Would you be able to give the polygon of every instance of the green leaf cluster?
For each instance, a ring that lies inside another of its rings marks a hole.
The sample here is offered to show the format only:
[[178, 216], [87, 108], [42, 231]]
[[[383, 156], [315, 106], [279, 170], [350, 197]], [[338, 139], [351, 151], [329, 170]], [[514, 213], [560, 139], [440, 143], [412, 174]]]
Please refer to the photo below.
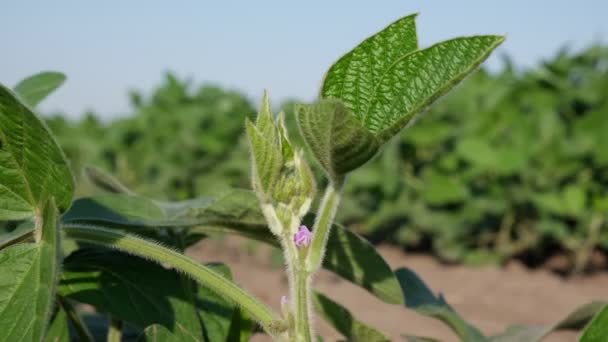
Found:
[[570, 255], [571, 269], [583, 270], [593, 250], [608, 251], [608, 233], [606, 223], [608, 178], [605, 171], [608, 161], [605, 155], [608, 103], [604, 91], [608, 85], [608, 75], [602, 65], [608, 64], [608, 51], [606, 47], [595, 46], [576, 54], [565, 51], [538, 67], [520, 72], [507, 63], [501, 72], [493, 73], [481, 71], [473, 75], [435, 106], [409, 130], [386, 146], [381, 156], [350, 177], [345, 192], [343, 207], [338, 220], [360, 228], [362, 234], [408, 247], [428, 248], [445, 260], [472, 263], [504, 260], [516, 256], [526, 256], [526, 261], [536, 265], [555, 253]]

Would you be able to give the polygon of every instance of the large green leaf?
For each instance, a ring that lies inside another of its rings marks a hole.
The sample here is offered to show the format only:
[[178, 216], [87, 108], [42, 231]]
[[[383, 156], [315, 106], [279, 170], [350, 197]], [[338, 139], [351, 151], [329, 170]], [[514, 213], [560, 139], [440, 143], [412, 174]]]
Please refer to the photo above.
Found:
[[474, 342], [477, 341], [486, 341], [486, 339], [479, 330], [469, 324], [456, 312], [447, 304], [441, 296], [437, 297], [432, 292], [414, 272], [406, 268], [401, 268], [394, 272], [400, 283], [405, 301], [405, 306], [420, 313], [440, 320], [447, 324], [456, 334], [461, 340]]
[[54, 298], [60, 261], [59, 235], [57, 227], [57, 210], [52, 199], [47, 202], [40, 215], [36, 217], [36, 221], [41, 225], [41, 240], [37, 243], [27, 243], [17, 244], [0, 251], [0, 332], [0, 342], [41, 341], [51, 314], [52, 303]]
[[582, 342], [602, 342], [608, 340], [608, 305], [603, 307], [603, 308], [593, 319], [585, 329], [582, 334], [580, 340]]
[[57, 72], [41, 72], [24, 79], [17, 84], [14, 89], [24, 102], [31, 107], [34, 107], [51, 93], [63, 84], [66, 78], [64, 74]]
[[389, 341], [389, 339], [381, 332], [354, 318], [354, 316], [346, 308], [320, 293], [315, 293], [313, 299], [313, 304], [316, 311], [329, 323], [349, 341], [363, 341], [367, 342], [382, 341]]
[[0, 220], [16, 220], [31, 217], [50, 197], [54, 197], [58, 208], [63, 211], [68, 208], [71, 202], [74, 186], [73, 179], [65, 157], [47, 128], [31, 111], [28, 107], [21, 103], [10, 90], [0, 84]]
[[62, 218], [63, 223], [78, 222], [92, 222], [131, 226], [156, 226], [173, 225], [167, 218], [162, 208], [153, 201], [143, 197], [121, 194], [105, 194], [91, 197], [85, 197], [77, 199]]
[[155, 324], [161, 324], [183, 341], [202, 341], [203, 334], [198, 311], [193, 304], [194, 299], [190, 290], [191, 282], [186, 282], [176, 273], [154, 263], [132, 256], [103, 249], [81, 249], [66, 258], [59, 289], [61, 295], [68, 298], [95, 306], [97, 310], [142, 328]]

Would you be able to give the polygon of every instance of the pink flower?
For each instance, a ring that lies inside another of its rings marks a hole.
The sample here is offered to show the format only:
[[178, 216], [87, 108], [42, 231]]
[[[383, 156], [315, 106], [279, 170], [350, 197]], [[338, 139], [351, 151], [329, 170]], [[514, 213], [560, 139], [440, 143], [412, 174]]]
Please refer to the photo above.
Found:
[[287, 305], [289, 302], [289, 301], [287, 297], [288, 296], [282, 296], [280, 300], [281, 306]]
[[312, 238], [312, 234], [308, 228], [304, 225], [300, 225], [298, 232], [294, 235], [293, 240], [295, 244], [298, 248], [305, 247], [307, 247], [310, 243]]

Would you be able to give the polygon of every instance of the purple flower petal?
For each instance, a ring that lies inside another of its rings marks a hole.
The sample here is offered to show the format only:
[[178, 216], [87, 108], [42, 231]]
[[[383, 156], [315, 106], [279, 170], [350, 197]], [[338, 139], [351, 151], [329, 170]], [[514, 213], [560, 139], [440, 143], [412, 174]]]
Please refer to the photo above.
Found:
[[300, 225], [298, 232], [294, 235], [293, 240], [295, 244], [298, 248], [305, 247], [307, 247], [310, 243], [312, 238], [312, 234], [308, 228], [304, 225]]

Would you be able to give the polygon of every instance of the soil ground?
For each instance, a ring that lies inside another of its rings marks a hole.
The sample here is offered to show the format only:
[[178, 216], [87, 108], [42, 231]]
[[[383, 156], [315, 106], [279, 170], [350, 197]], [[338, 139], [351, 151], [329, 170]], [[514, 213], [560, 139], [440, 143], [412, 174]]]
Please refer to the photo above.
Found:
[[[496, 334], [513, 324], [540, 326], [547, 326], [560, 320], [577, 307], [590, 301], [599, 299], [608, 300], [608, 270], [579, 277], [564, 278], [546, 269], [529, 269], [517, 262], [510, 263], [503, 267], [491, 266], [474, 268], [460, 265], [445, 265], [430, 256], [404, 253], [399, 249], [391, 246], [380, 246], [379, 251], [393, 269], [405, 266], [417, 272], [433, 291], [442, 293], [446, 299], [460, 314], [486, 334]], [[352, 311], [358, 319], [387, 333], [395, 341], [399, 341], [402, 333], [438, 338], [443, 341], [457, 341], [453, 334], [441, 323], [398, 306], [385, 304], [358, 287], [324, 270], [315, 280], [315, 287]], [[270, 249], [263, 246], [253, 250], [245, 248], [244, 240], [232, 237], [224, 240], [204, 240], [190, 249], [188, 254], [203, 262], [219, 261], [229, 264], [236, 282], [256, 295], [278, 311], [280, 296], [287, 293], [287, 281], [281, 269], [271, 262]], [[335, 340], [341, 336], [323, 322], [317, 322], [317, 331], [324, 337]], [[551, 334], [545, 341], [575, 341], [578, 334], [570, 332]], [[268, 341], [267, 336], [255, 335], [252, 341]]]

